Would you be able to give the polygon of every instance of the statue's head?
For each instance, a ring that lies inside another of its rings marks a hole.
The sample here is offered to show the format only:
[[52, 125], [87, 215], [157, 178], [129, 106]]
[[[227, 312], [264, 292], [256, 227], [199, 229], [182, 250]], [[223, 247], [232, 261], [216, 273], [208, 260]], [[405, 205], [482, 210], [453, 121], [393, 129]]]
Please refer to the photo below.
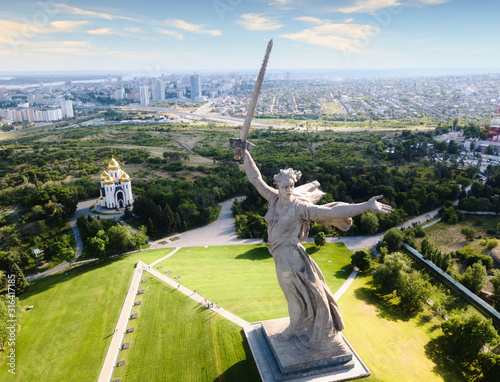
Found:
[[296, 171], [290, 168], [286, 169], [282, 169], [279, 173], [274, 176], [274, 183], [277, 187], [279, 191], [281, 197], [288, 199], [290, 199], [293, 192], [294, 187], [295, 183], [302, 175], [300, 171]]

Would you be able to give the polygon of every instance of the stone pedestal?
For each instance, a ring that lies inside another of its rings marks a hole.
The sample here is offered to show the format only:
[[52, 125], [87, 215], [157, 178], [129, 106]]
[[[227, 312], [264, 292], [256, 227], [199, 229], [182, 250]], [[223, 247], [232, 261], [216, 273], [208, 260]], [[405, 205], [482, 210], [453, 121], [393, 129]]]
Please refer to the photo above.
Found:
[[312, 382], [343, 381], [370, 376], [369, 371], [340, 332], [331, 345], [321, 351], [304, 348], [298, 339], [294, 338], [289, 341], [278, 341], [277, 336], [289, 325], [289, 317], [279, 319], [260, 322], [252, 324], [252, 330], [245, 330], [253, 354], [260, 372], [263, 382], [276, 382], [289, 381]]

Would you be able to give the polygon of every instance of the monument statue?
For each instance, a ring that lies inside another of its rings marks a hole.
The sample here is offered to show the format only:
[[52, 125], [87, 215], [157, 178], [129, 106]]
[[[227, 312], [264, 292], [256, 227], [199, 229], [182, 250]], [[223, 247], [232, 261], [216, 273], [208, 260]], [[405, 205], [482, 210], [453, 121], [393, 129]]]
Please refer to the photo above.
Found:
[[308, 237], [310, 223], [315, 222], [336, 227], [343, 230], [348, 230], [352, 223], [352, 217], [368, 211], [387, 213], [392, 212], [392, 207], [378, 202], [382, 196], [376, 196], [363, 203], [349, 204], [338, 202], [322, 205], [315, 205], [325, 194], [318, 189], [320, 184], [316, 181], [294, 188], [295, 183], [301, 176], [301, 172], [286, 168], [274, 176], [275, 188], [268, 186], [264, 181], [248, 150], [242, 150], [245, 171], [249, 180], [256, 188], [262, 197], [268, 201], [268, 211], [265, 217], [268, 227], [268, 248], [275, 262], [278, 281], [287, 301], [290, 320], [290, 324], [277, 338], [281, 341], [287, 341], [295, 337], [305, 348], [320, 350], [331, 346], [335, 339], [336, 334], [345, 327], [337, 304], [334, 300], [333, 295], [326, 283], [320, 269], [307, 253], [300, 242]]
[[275, 262], [278, 281], [288, 304], [289, 317], [253, 323], [259, 340], [254, 346], [260, 346], [266, 356], [267, 363], [260, 363], [260, 367], [269, 368], [277, 382], [327, 373], [344, 373], [339, 376], [342, 380], [358, 378], [370, 375], [369, 371], [340, 332], [345, 328], [339, 308], [319, 268], [306, 252], [300, 242], [307, 238], [311, 221], [334, 226], [347, 231], [352, 224], [352, 217], [368, 211], [390, 213], [393, 208], [377, 201], [383, 196], [376, 196], [363, 203], [351, 204], [337, 202], [324, 205], [315, 205], [325, 194], [318, 189], [320, 184], [316, 181], [295, 188], [295, 183], [301, 176], [301, 172], [290, 169], [281, 170], [274, 178], [275, 189], [265, 183], [248, 150], [254, 146], [247, 139], [273, 43], [271, 39], [268, 44], [239, 138], [229, 139], [235, 151], [235, 160], [244, 159], [243, 165], [248, 178], [258, 191], [268, 202], [268, 211], [265, 217], [268, 227], [268, 248]]

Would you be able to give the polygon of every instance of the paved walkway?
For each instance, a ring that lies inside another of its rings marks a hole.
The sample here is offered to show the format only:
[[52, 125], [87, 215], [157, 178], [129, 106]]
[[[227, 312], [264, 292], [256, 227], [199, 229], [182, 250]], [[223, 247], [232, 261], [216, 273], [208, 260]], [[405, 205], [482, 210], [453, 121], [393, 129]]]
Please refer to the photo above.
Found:
[[111, 380], [123, 339], [125, 334], [132, 309], [133, 308], [141, 280], [143, 271], [147, 269], [148, 265], [138, 260], [130, 286], [128, 291], [117, 323], [115, 332], [113, 334], [110, 345], [99, 376], [98, 382], [108, 382]]
[[[179, 283], [156, 270], [151, 267], [147, 267], [146, 271], [152, 275], [188, 296], [200, 304], [203, 304], [205, 299], [201, 296], [193, 291], [179, 284]], [[231, 313], [221, 307], [218, 308], [214, 305], [211, 310], [236, 324], [243, 328], [247, 328], [252, 327], [250, 323]]]
[[335, 301], [338, 301], [340, 298], [352, 283], [357, 275], [358, 274], [358, 270], [353, 270], [349, 276], [339, 289], [335, 292], [333, 297]]

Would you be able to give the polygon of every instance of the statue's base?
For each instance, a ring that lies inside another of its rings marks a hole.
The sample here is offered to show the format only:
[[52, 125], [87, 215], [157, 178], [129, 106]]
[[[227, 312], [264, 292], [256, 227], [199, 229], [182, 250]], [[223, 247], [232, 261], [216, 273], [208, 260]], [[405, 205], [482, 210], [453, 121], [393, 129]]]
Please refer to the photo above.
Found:
[[350, 380], [369, 376], [370, 372], [340, 332], [337, 336], [336, 341], [325, 349], [319, 350], [305, 349], [296, 338], [286, 341], [278, 341], [277, 336], [289, 325], [289, 317], [279, 319], [260, 322], [252, 324], [252, 329], [244, 329], [263, 381], [268, 382], [296, 381], [305, 382], [329, 382]]

